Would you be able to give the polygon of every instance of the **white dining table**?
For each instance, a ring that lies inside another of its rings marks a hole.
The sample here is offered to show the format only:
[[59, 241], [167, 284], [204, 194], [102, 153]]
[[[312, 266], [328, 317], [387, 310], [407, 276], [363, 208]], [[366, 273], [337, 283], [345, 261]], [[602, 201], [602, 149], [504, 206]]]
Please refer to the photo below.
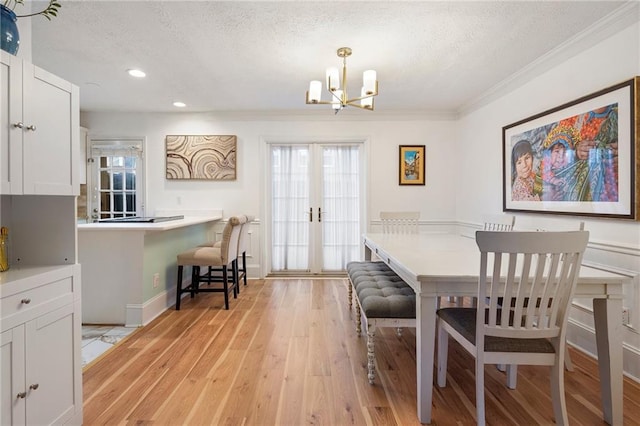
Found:
[[[366, 261], [374, 254], [393, 269], [416, 293], [416, 312], [417, 414], [421, 423], [430, 423], [432, 411], [434, 354], [436, 331], [436, 311], [439, 298], [445, 296], [477, 296], [477, 286], [480, 264], [480, 253], [474, 238], [450, 233], [394, 234], [368, 233], [363, 236]], [[611, 425], [621, 425], [623, 417], [622, 322], [622, 287], [629, 277], [582, 265], [574, 298], [592, 298], [596, 337], [596, 341], [604, 420]]]

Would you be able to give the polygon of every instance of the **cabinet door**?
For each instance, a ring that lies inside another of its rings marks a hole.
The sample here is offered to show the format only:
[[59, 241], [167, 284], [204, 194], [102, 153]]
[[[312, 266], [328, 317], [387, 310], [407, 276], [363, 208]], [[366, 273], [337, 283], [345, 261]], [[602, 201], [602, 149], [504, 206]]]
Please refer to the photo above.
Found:
[[26, 397], [17, 395], [25, 392], [25, 327], [22, 325], [6, 331], [0, 335], [0, 374], [2, 378], [0, 382], [0, 425], [13, 425], [26, 424], [25, 413], [25, 409]]
[[22, 194], [22, 140], [23, 130], [17, 126], [22, 126], [22, 61], [4, 51], [0, 51], [1, 96], [0, 111], [0, 194]]
[[74, 327], [79, 327], [79, 312], [74, 311], [74, 305], [70, 304], [31, 321], [26, 324], [26, 354], [27, 424], [47, 425], [53, 423], [65, 423], [75, 415], [77, 410], [81, 410], [81, 382], [75, 367], [80, 351], [80, 344], [75, 337], [81, 335], [80, 331], [74, 334]]
[[23, 194], [58, 195], [79, 195], [78, 173], [79, 140], [79, 95], [78, 88], [70, 83], [31, 64], [24, 62], [23, 67], [23, 107], [26, 129], [23, 134]]

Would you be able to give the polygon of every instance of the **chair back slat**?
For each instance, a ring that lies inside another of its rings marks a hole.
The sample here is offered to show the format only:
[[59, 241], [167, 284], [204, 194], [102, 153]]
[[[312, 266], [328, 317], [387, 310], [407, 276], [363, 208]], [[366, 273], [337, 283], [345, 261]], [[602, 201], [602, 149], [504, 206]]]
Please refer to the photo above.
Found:
[[477, 322], [486, 326], [478, 328], [476, 342], [483, 342], [485, 335], [504, 337], [525, 338], [558, 337], [567, 318], [568, 305], [577, 282], [580, 266], [589, 235], [588, 231], [550, 232], [527, 232], [477, 231], [476, 240], [481, 253], [481, 269], [478, 284], [478, 300], [483, 300], [489, 296], [487, 309], [478, 309]]
[[511, 215], [483, 215], [483, 230], [488, 231], [512, 231], [515, 223], [515, 216]]
[[420, 212], [380, 212], [380, 218], [382, 225], [383, 233], [388, 234], [418, 234], [418, 221], [420, 216]]

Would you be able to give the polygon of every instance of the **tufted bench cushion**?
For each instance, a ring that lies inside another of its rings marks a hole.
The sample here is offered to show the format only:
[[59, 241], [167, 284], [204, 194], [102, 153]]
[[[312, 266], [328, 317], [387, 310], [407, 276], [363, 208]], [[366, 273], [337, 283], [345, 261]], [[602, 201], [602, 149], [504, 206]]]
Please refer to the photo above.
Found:
[[367, 318], [415, 318], [415, 291], [383, 262], [350, 262], [347, 266], [347, 271], [362, 310]]

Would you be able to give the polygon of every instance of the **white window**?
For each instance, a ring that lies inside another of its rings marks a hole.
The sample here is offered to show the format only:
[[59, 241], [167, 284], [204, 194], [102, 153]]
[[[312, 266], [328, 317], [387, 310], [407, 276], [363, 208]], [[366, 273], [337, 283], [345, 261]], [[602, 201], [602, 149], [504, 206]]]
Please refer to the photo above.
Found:
[[144, 139], [95, 139], [91, 138], [89, 150], [88, 201], [92, 221], [104, 219], [124, 217], [144, 216]]

